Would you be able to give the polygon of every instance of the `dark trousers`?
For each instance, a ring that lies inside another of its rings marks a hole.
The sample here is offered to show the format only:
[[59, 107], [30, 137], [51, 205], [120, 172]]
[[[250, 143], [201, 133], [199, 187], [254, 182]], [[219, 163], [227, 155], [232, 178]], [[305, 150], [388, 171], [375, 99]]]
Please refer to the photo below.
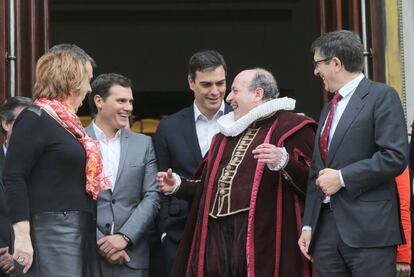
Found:
[[396, 276], [396, 246], [372, 248], [354, 248], [347, 245], [342, 241], [336, 225], [333, 213], [328, 207], [324, 207], [321, 212], [320, 218], [319, 229], [315, 237], [315, 244], [313, 254], [314, 262], [316, 269], [316, 275], [319, 277], [346, 277], [350, 276], [357, 277], [368, 277], [366, 276], [385, 277]]
[[149, 241], [150, 249], [150, 261], [149, 276], [152, 277], [169, 277], [165, 271], [165, 264], [163, 255], [161, 242], [158, 235], [153, 233], [150, 237], [150, 243]]
[[170, 276], [174, 263], [177, 252], [178, 247], [178, 243], [173, 240], [168, 236], [166, 236], [163, 241], [162, 246], [163, 256], [164, 258], [166, 275], [164, 276]]

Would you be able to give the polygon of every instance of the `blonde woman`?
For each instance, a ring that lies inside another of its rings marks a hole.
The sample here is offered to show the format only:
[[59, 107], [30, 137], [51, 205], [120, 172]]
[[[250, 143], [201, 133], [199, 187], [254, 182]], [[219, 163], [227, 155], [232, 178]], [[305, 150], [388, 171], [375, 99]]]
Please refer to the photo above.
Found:
[[87, 136], [76, 113], [90, 88], [90, 82], [93, 73], [91, 64], [82, 60], [72, 51], [62, 51], [58, 53], [47, 53], [38, 60], [36, 67], [36, 82], [34, 86], [33, 96], [35, 105], [24, 110], [16, 120], [7, 155], [4, 173], [4, 181], [9, 202], [13, 227], [15, 235], [14, 250], [14, 258], [18, 267], [29, 276], [55, 277], [62, 276], [100, 276], [96, 246], [95, 221], [96, 199], [99, 192], [110, 187], [109, 179], [103, 177], [98, 143]]

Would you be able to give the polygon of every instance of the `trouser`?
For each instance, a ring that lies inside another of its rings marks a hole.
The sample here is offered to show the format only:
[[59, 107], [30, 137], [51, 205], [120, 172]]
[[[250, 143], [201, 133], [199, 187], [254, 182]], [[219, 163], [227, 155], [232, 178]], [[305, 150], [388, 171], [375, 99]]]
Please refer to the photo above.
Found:
[[368, 277], [366, 276], [385, 277], [396, 276], [396, 246], [384, 247], [362, 248], [354, 248], [349, 246], [344, 243], [340, 236], [333, 214], [328, 205], [323, 205], [320, 217], [319, 229], [315, 237], [315, 243], [313, 253], [314, 262], [316, 269], [316, 275], [319, 277], [346, 277], [350, 276], [357, 277]]

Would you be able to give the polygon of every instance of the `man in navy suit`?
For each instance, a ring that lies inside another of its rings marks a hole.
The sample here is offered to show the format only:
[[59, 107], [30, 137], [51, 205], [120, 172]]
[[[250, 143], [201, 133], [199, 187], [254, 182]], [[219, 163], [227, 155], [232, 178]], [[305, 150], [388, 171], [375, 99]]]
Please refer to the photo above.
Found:
[[407, 131], [403, 111], [399, 97], [395, 90], [384, 84], [371, 82], [362, 74], [363, 62], [363, 47], [358, 36], [351, 32], [342, 30], [323, 34], [312, 44], [313, 60], [315, 66], [314, 73], [323, 80], [325, 89], [334, 95], [332, 101], [326, 104], [321, 113], [316, 137], [311, 169], [309, 177], [302, 233], [298, 243], [303, 254], [309, 258], [313, 257], [317, 276], [396, 276], [396, 246], [404, 241], [400, 226], [399, 207], [395, 182], [395, 178], [407, 167], [408, 155]]
[[[232, 109], [223, 101], [226, 90], [226, 75], [227, 67], [224, 59], [220, 53], [212, 50], [203, 50], [196, 53], [190, 58], [189, 65], [188, 84], [194, 95], [195, 100], [193, 104], [162, 120], [154, 137], [154, 142], [158, 163], [158, 171], [166, 171], [169, 167], [178, 174], [187, 178], [191, 178], [209, 148], [212, 137], [219, 131], [217, 123], [217, 119]], [[164, 275], [169, 277], [174, 260], [178, 245], [181, 239], [188, 213], [188, 203], [171, 196], [163, 196], [159, 220], [159, 225], [158, 229], [161, 235], [162, 247], [166, 271]]]
[[2, 180], [5, 157], [7, 149], [7, 145], [11, 135], [14, 122], [17, 117], [24, 108], [31, 105], [32, 102], [30, 98], [18, 96], [17, 97], [11, 98], [0, 108], [1, 131], [4, 138], [4, 143], [0, 152], [0, 276], [7, 276], [14, 272], [14, 265], [12, 256], [9, 248], [12, 244], [11, 226], [8, 217], [8, 206], [6, 201], [5, 192]]

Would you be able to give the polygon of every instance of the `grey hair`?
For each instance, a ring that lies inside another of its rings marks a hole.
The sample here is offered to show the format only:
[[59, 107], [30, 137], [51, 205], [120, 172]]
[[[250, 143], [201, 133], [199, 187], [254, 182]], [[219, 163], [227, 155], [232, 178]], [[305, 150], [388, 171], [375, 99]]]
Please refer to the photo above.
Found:
[[265, 101], [277, 98], [280, 94], [277, 86], [277, 83], [274, 77], [271, 72], [266, 70], [262, 68], [254, 68], [253, 71], [254, 69], [256, 73], [255, 75], [252, 79], [249, 86], [249, 90], [252, 91], [256, 90], [258, 88], [262, 88], [264, 92], [263, 96], [263, 100]]
[[[364, 50], [363, 45], [360, 38], [357, 34], [347, 30], [338, 30], [332, 32], [324, 33], [312, 43], [311, 48], [311, 52], [314, 53], [318, 51], [322, 59], [323, 58], [331, 59], [336, 56], [343, 64], [345, 68], [348, 72], [360, 72], [363, 70], [364, 60]], [[330, 60], [325, 62], [330, 63]]]
[[89, 55], [81, 48], [78, 46], [74, 44], [68, 44], [62, 43], [64, 44], [59, 44], [52, 47], [48, 50], [49, 53], [58, 54], [64, 51], [68, 51], [72, 53], [78, 58], [82, 61], [83, 65], [84, 64], [89, 61], [91, 63], [92, 67], [96, 67], [96, 64], [93, 58]]

